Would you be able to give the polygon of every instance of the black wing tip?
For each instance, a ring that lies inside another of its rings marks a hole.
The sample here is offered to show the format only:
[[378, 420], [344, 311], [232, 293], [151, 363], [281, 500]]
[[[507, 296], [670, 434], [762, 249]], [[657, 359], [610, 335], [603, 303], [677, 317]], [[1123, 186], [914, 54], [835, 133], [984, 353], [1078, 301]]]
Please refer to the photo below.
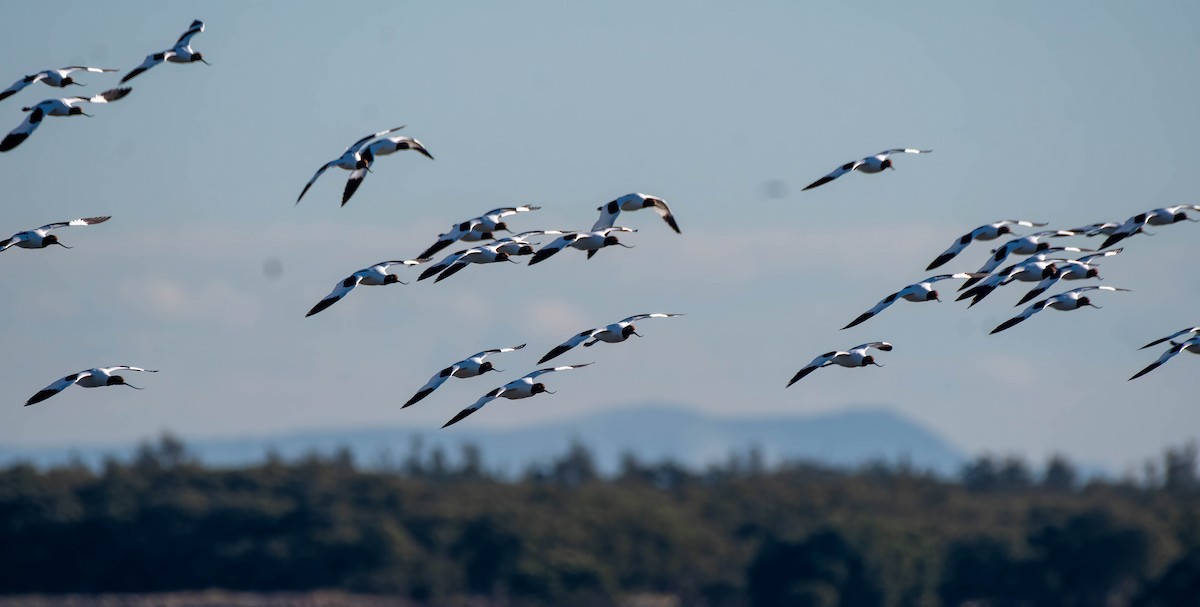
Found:
[[337, 299], [326, 299], [319, 302], [305, 315], [306, 318], [314, 315], [330, 307], [339, 300]]
[[419, 391], [400, 408], [406, 408], [420, 401], [426, 397], [433, 392], [433, 389], [424, 389]]
[[815, 370], [818, 367], [806, 367], [797, 372], [785, 387], [785, 389], [790, 386], [802, 379]]
[[678, 225], [673, 216], [669, 215], [664, 216], [664, 220], [677, 234], [681, 234], [681, 231]]
[[926, 267], [926, 272], [937, 268], [943, 265], [955, 256], [946, 254], [938, 257]]
[[858, 325], [865, 321], [874, 315], [869, 313], [864, 313], [853, 321], [846, 325], [840, 330], [844, 330]]
[[833, 179], [827, 177], [823, 177], [810, 184], [800, 191], [806, 191], [812, 189], [829, 182], [833, 180]]
[[553, 253], [542, 254], [544, 250], [540, 250], [535, 253], [528, 263], [528, 265], [534, 265], [550, 257]]
[[1127, 381], [1131, 381], [1140, 377], [1150, 372], [1159, 366], [1160, 366], [1157, 362], [1148, 366], [1137, 373], [1128, 379]]
[[121, 85], [125, 83], [147, 70], [141, 68], [137, 68], [122, 77], [120, 81]]
[[58, 391], [56, 390], [45, 389], [40, 391], [26, 401], [25, 406], [30, 406], [44, 401], [58, 393]]
[[1024, 320], [1024, 318], [1014, 318], [1006, 321], [991, 331], [990, 334], [995, 334], [1013, 327], [1018, 324]]
[[550, 351], [539, 360], [537, 364], [542, 364], [559, 356], [568, 351], [570, 348], [559, 346]]
[[20, 133], [18, 134], [9, 134], [5, 136], [3, 140], [0, 140], [0, 152], [6, 152], [12, 150], [25, 141], [29, 137], [29, 133]]
[[460, 421], [479, 409], [468, 408], [461, 411], [452, 419], [442, 426], [443, 429], [454, 424]]

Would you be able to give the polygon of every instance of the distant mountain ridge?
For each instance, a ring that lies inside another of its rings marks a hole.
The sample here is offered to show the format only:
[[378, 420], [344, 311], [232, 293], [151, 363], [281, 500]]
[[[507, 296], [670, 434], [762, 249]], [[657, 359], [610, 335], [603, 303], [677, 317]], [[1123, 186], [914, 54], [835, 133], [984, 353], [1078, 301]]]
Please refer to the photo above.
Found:
[[[426, 453], [437, 446], [455, 461], [463, 444], [473, 444], [480, 449], [487, 468], [515, 474], [529, 465], [562, 455], [575, 442], [588, 448], [602, 472], [617, 470], [621, 456], [627, 452], [648, 463], [669, 459], [694, 469], [726, 461], [732, 455], [757, 450], [767, 464], [787, 460], [805, 460], [837, 467], [852, 467], [875, 461], [898, 462], [944, 474], [954, 474], [968, 458], [942, 436], [895, 412], [876, 407], [812, 416], [729, 417], [709, 415], [678, 404], [648, 403], [588, 414], [575, 419], [513, 429], [464, 429], [454, 433], [406, 428], [353, 428], [301, 431], [272, 436], [184, 440], [190, 452], [208, 465], [233, 466], [262, 461], [269, 449], [288, 460], [314, 452], [327, 454], [346, 446], [358, 462], [369, 466], [386, 458], [400, 462], [418, 442]], [[92, 466], [109, 456], [126, 459], [136, 451], [136, 444], [106, 446], [11, 448], [0, 445], [0, 466], [24, 460], [42, 466], [61, 464], [75, 457]]]

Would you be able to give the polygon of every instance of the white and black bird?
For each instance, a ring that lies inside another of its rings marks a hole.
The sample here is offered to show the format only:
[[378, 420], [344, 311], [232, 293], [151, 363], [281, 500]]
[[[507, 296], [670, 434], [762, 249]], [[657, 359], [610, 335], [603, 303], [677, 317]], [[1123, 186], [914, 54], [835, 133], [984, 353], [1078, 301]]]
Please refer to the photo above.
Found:
[[[1059, 237], [1075, 236], [1079, 233], [1069, 230], [1047, 230], [1009, 240], [999, 247], [993, 250], [989, 259], [976, 272], [983, 274], [990, 274], [1004, 262], [1011, 255], [1034, 255], [1042, 252], [1046, 252], [1053, 247], [1043, 239]], [[1078, 252], [1092, 252], [1092, 250], [1073, 247], [1060, 247], [1055, 250]], [[976, 278], [968, 280], [960, 287], [960, 291], [968, 289], [981, 279]]]
[[504, 231], [510, 231], [504, 219], [520, 213], [529, 212], [539, 210], [541, 206], [529, 205], [521, 205], [513, 207], [504, 207], [491, 210], [481, 215], [455, 224], [446, 232], [438, 235], [437, 241], [421, 253], [420, 257], [429, 257], [460, 240], [470, 242], [485, 240], [491, 240], [495, 238], [495, 232]]
[[1009, 266], [987, 275], [979, 282], [963, 292], [955, 300], [960, 301], [969, 298], [973, 299], [967, 307], [972, 307], [981, 301], [1002, 285], [1006, 285], [1014, 281], [1035, 282], [1058, 276], [1057, 262], [1047, 259], [1047, 255], [1052, 249], [1047, 249], [1027, 259]]
[[590, 329], [573, 336], [569, 339], [551, 350], [539, 360], [538, 364], [544, 363], [565, 353], [580, 344], [589, 347], [601, 341], [609, 343], [620, 343], [635, 335], [641, 337], [633, 323], [647, 318], [667, 318], [681, 316], [683, 314], [669, 313], [651, 313], [634, 315], [601, 328]]
[[78, 82], [70, 74], [78, 71], [100, 73], [118, 71], [113, 69], [79, 66], [68, 66], [52, 70], [46, 70], [29, 75], [17, 81], [7, 89], [0, 91], [0, 101], [13, 95], [32, 83], [41, 82], [50, 86], [61, 88], [71, 85], [84, 86]]
[[625, 227], [610, 227], [590, 232], [564, 232], [563, 235], [538, 250], [529, 261], [529, 265], [534, 265], [557, 253], [565, 248], [570, 247], [587, 252], [587, 258], [591, 259], [600, 248], [616, 245], [626, 248], [634, 248], [633, 245], [622, 244], [614, 232], [634, 232], [638, 230]]
[[170, 49], [148, 55], [141, 64], [122, 77], [121, 82], [126, 82], [164, 61], [172, 63], [192, 63], [198, 61], [209, 65], [200, 52], [193, 51], [190, 46], [191, 38], [204, 30], [204, 23], [197, 19], [192, 22], [187, 31], [182, 34], [175, 45]]
[[992, 240], [1008, 234], [1012, 234], [1013, 226], [1030, 227], [1045, 227], [1047, 223], [1034, 222], [1025, 220], [1003, 220], [980, 226], [959, 238], [932, 262], [927, 266], [926, 271], [937, 268], [951, 260], [973, 242]]
[[1138, 349], [1146, 349], [1165, 342], [1172, 341], [1176, 338], [1190, 335], [1189, 340], [1193, 337], [1200, 336], [1200, 326], [1196, 327], [1192, 327], [1178, 331], [1170, 335], [1153, 341]]
[[389, 285], [394, 283], [407, 284], [401, 281], [397, 275], [387, 273], [392, 265], [417, 265], [428, 260], [423, 259], [415, 260], [398, 260], [384, 261], [358, 271], [338, 283], [329, 295], [316, 304], [305, 316], [308, 317], [316, 314], [326, 309], [339, 301], [358, 285], [375, 286]]
[[343, 207], [355, 191], [369, 169], [368, 162], [363, 152], [371, 140], [378, 138], [405, 127], [402, 125], [366, 136], [356, 141], [350, 146], [337, 158], [328, 162], [319, 168], [303, 189], [296, 201], [296, 205], [320, 176], [329, 168], [336, 167], [352, 172], [343, 191], [342, 203]]
[[893, 345], [887, 342], [869, 342], [854, 347], [846, 351], [834, 351], [823, 354], [815, 358], [806, 366], [797, 372], [784, 388], [789, 387], [817, 369], [834, 364], [849, 368], [864, 367], [872, 365], [881, 367], [885, 365], [876, 362], [873, 355], [868, 354], [869, 349], [877, 349], [883, 351], [893, 351]]
[[110, 89], [89, 97], [74, 97], [43, 100], [36, 105], [22, 108], [28, 114], [22, 123], [0, 140], [0, 152], [6, 152], [13, 149], [25, 141], [38, 127], [46, 116], [74, 116], [78, 115], [91, 116], [83, 111], [79, 104], [86, 103], [107, 103], [118, 100], [126, 96], [133, 89], [126, 87]]
[[530, 255], [535, 254], [534, 245], [529, 239], [541, 236], [556, 236], [564, 234], [564, 231], [556, 230], [534, 230], [524, 232], [495, 240], [490, 246], [495, 246], [497, 251], [505, 253], [510, 256], [521, 256]]
[[869, 310], [860, 315], [854, 320], [841, 329], [844, 330], [856, 326], [878, 314], [900, 299], [906, 300], [911, 302], [940, 301], [938, 291], [933, 288], [933, 283], [943, 280], [952, 279], [967, 279], [976, 275], [968, 273], [956, 273], [933, 276], [909, 285], [898, 291], [887, 296]]
[[404, 136], [395, 136], [393, 137], [385, 137], [372, 142], [367, 146], [366, 153], [369, 160], [376, 157], [389, 155], [400, 151], [409, 150], [414, 150], [428, 158], [433, 160], [434, 158], [421, 142], [412, 137]]
[[635, 211], [651, 207], [676, 233], [681, 233], [677, 222], [666, 202], [661, 198], [634, 192], [620, 197], [597, 208], [600, 212], [600, 216], [593, 226], [592, 231], [613, 227], [616, 219], [622, 211]]
[[1005, 321], [992, 330], [991, 335], [1008, 329], [1022, 322], [1037, 313], [1047, 308], [1051, 308], [1062, 311], [1073, 311], [1088, 306], [1098, 308], [1085, 293], [1094, 290], [1103, 290], [1117, 292], [1127, 292], [1129, 289], [1106, 286], [1087, 286], [1070, 290], [1039, 301], [1026, 308], [1017, 316]]
[[890, 156], [898, 153], [917, 154], [929, 153], [933, 150], [925, 150], [901, 148], [887, 150], [878, 154], [844, 164], [823, 177], [806, 186], [803, 190], [809, 190], [834, 180], [849, 172], [858, 171], [869, 174], [879, 173], [886, 169], [894, 169], [893, 162]]
[[47, 224], [35, 229], [19, 232], [0, 242], [0, 252], [15, 246], [20, 248], [33, 249], [44, 248], [51, 245], [57, 245], [68, 249], [73, 248], [62, 244], [56, 235], [49, 232], [55, 229], [70, 226], [82, 226], [99, 224], [109, 220], [112, 216], [101, 216], [76, 219], [70, 221]]
[[1057, 271], [1054, 275], [1045, 277], [1031, 290], [1014, 305], [1021, 305], [1038, 297], [1052, 286], [1059, 280], [1084, 280], [1094, 278], [1101, 279], [1098, 268], [1094, 260], [1119, 254], [1124, 250], [1119, 248], [1103, 252], [1084, 256], [1074, 260], [1066, 259], [1057, 259], [1053, 261]]
[[490, 354], [512, 352], [524, 348], [526, 343], [511, 347], [485, 350], [472, 355], [443, 369], [436, 374], [412, 397], [400, 408], [405, 408], [414, 404], [425, 398], [451, 377], [466, 378], [476, 377], [490, 371], [503, 371], [495, 368], [492, 362], [483, 360]]
[[1200, 212], [1200, 205], [1175, 205], [1168, 207], [1162, 207], [1132, 216], [1118, 228], [1111, 232], [1100, 248], [1104, 249], [1113, 246], [1123, 240], [1138, 233], [1145, 233], [1144, 229], [1145, 225], [1158, 226], [1169, 225], [1183, 221], [1196, 222], [1200, 219], [1193, 219], [1187, 215], [1187, 211]]
[[456, 252], [448, 256], [441, 261], [425, 269], [418, 277], [418, 281], [426, 279], [438, 273], [435, 283], [440, 281], [460, 271], [471, 264], [482, 264], [504, 262], [518, 263], [506, 253], [499, 250], [499, 245], [491, 244], [479, 247], [474, 247]]
[[43, 401], [57, 394], [71, 385], [77, 385], [87, 388], [121, 385], [140, 390], [142, 389], [127, 383], [123, 376], [112, 374], [116, 371], [124, 370], [154, 373], [159, 371], [129, 366], [112, 366], [114, 367], [93, 368], [69, 375], [54, 382], [31, 397], [26, 401], [25, 406], [33, 405]]
[[587, 366], [594, 363], [582, 363], [584, 364], [569, 365], [550, 368], [539, 369], [489, 392], [474, 403], [461, 411], [453, 418], [441, 427], [444, 428], [454, 424], [475, 412], [491, 401], [497, 398], [518, 399], [528, 398], [541, 393], [555, 394], [546, 388], [545, 384], [533, 380], [546, 373], [575, 369]]
[[1200, 338], [1194, 337], [1190, 339], [1182, 342], [1177, 342], [1171, 341], [1171, 347], [1159, 357], [1160, 358], [1132, 376], [1126, 381], [1131, 381], [1148, 373], [1165, 363], [1176, 355], [1184, 351], [1190, 352], [1194, 354], [1200, 354]]

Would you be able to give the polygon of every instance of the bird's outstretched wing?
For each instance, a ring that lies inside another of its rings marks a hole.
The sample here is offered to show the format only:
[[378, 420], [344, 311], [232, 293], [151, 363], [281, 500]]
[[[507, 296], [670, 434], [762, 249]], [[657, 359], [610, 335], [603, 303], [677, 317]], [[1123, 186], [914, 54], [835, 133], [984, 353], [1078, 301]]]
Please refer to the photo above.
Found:
[[846, 163], [824, 176], [805, 187], [802, 192], [825, 184], [834, 180], [847, 173], [852, 171], [857, 167], [864, 163], [863, 159]]
[[538, 364], [542, 364], [561, 355], [592, 337], [603, 329], [589, 329], [573, 336], [559, 345], [555, 347], [538, 360]]
[[168, 59], [177, 55], [176, 51], [172, 50], [169, 50], [147, 55], [143, 63], [138, 66], [121, 78], [120, 82], [124, 83]]
[[436, 374], [400, 408], [406, 408], [418, 402], [426, 397], [439, 387], [455, 372], [461, 367], [457, 364], [443, 369]]
[[1200, 340], [1196, 339], [1192, 339], [1187, 341], [1179, 343], [1172, 343], [1172, 347], [1162, 354], [1160, 358], [1132, 376], [1126, 381], [1131, 381], [1148, 373], [1165, 363], [1173, 357], [1192, 345], [1200, 345]]
[[362, 278], [357, 273], [346, 278], [337, 284], [330, 294], [315, 305], [305, 316], [308, 317], [316, 314], [328, 308], [345, 296], [356, 286], [361, 282]]
[[835, 351], [831, 351], [814, 358], [811, 362], [795, 374], [785, 387], [789, 387], [798, 381], [802, 379], [817, 369], [827, 365], [832, 364], [833, 359], [840, 354], [847, 354], [847, 352]]
[[83, 371], [62, 378], [56, 381], [34, 395], [26, 401], [25, 406], [33, 405], [43, 401], [55, 395], [70, 386], [74, 384], [80, 379], [91, 375], [91, 371]]

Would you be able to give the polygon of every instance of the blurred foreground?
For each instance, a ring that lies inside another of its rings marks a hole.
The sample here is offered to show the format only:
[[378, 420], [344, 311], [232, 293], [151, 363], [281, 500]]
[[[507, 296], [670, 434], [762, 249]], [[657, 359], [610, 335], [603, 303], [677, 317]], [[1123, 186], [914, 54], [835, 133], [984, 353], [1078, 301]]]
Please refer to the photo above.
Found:
[[1200, 483], [1195, 446], [1170, 450], [1136, 479], [1081, 481], [1072, 463], [1055, 458], [1037, 473], [1019, 460], [976, 459], [954, 481], [898, 465], [865, 466], [851, 472], [796, 462], [767, 466], [755, 451], [731, 456], [725, 464], [695, 471], [669, 462], [645, 463], [628, 456], [615, 475], [601, 476], [588, 450], [578, 446], [515, 477], [490, 473], [479, 451], [469, 446], [454, 456], [416, 446], [406, 458], [367, 469], [356, 465], [349, 452], [287, 460], [274, 456], [255, 466], [210, 469], [197, 463], [179, 441], [166, 436], [128, 461], [107, 460], [98, 470], [79, 464], [43, 470], [26, 464], [0, 469], [0, 595], [0, 606], [80, 605], [278, 606], [434, 605], [965, 605], [1192, 606], [1200, 604]]

